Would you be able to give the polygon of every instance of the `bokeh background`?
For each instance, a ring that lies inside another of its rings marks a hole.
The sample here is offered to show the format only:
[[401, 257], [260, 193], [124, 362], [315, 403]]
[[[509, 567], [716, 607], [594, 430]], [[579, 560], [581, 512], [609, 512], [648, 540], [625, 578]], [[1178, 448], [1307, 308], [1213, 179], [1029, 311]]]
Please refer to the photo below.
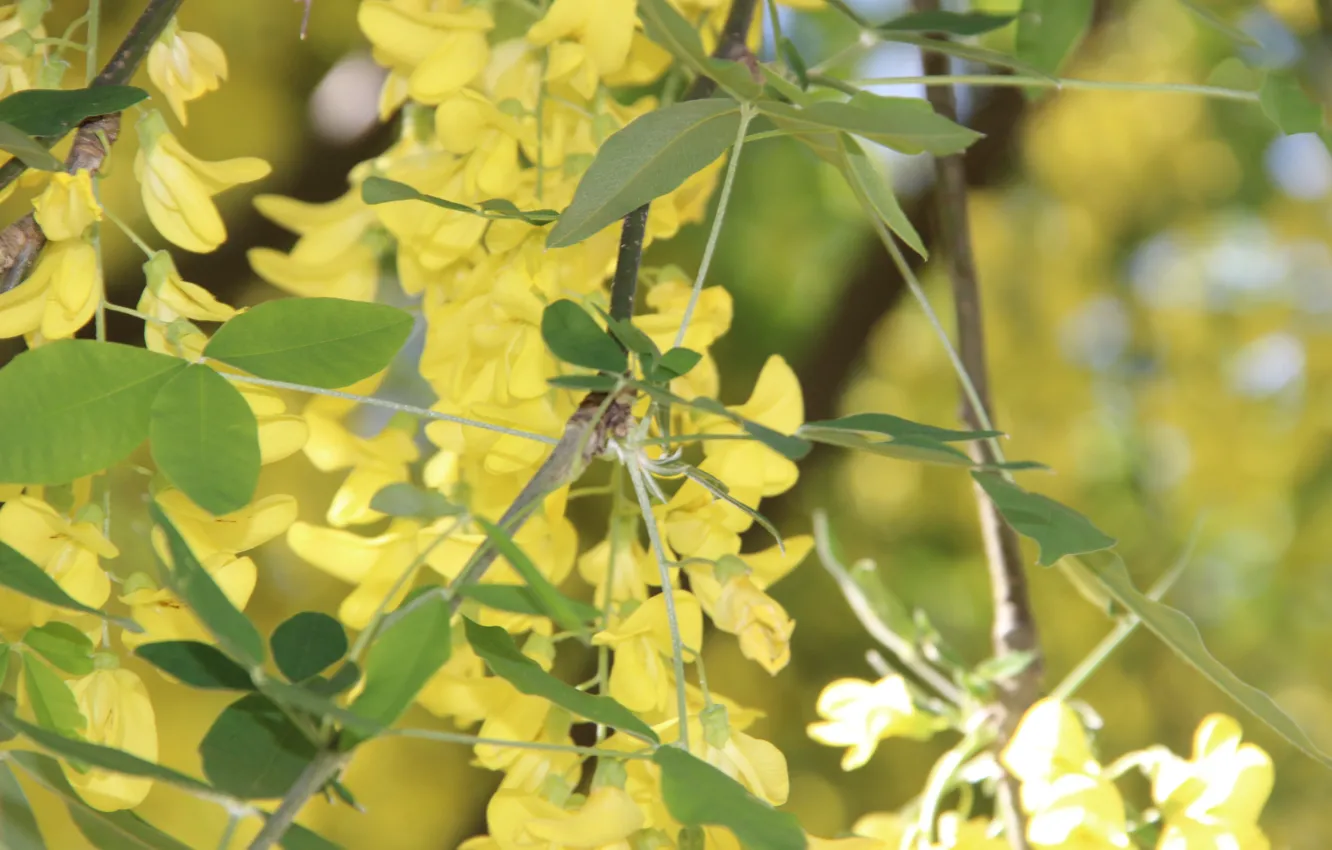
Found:
[[[1024, 473], [1023, 484], [1079, 508], [1121, 541], [1121, 553], [1144, 587], [1191, 545], [1189, 568], [1167, 600], [1192, 615], [1214, 652], [1247, 680], [1269, 692], [1332, 751], [1332, 159], [1317, 136], [1280, 137], [1255, 106], [1175, 94], [1069, 91], [1030, 100], [1014, 89], [966, 89], [961, 94], [967, 119], [988, 136], [968, 154], [972, 221], [983, 291], [997, 423], [1010, 434], [1009, 456], [1046, 462], [1054, 474]], [[735, 295], [735, 325], [718, 346], [725, 401], [742, 401], [769, 353], [787, 356], [803, 380], [809, 419], [873, 409], [945, 426], [957, 422], [957, 390], [940, 346], [837, 175], [787, 139], [748, 145], [712, 277]], [[325, 201], [345, 192], [348, 167], [383, 150], [392, 134], [374, 122], [379, 75], [356, 28], [354, 0], [315, 0], [308, 38], [301, 42], [299, 2], [186, 2], [180, 20], [223, 44], [231, 64], [230, 82], [191, 108], [184, 143], [202, 158], [261, 155], [275, 170], [256, 190]], [[813, 508], [830, 510], [846, 558], [872, 557], [897, 595], [923, 610], [970, 659], [988, 655], [989, 600], [970, 485], [964, 473], [818, 449], [804, 465], [800, 487], [764, 508], [788, 534], [808, 531]], [[835, 676], [874, 677], [863, 657], [870, 644], [813, 558], [773, 590], [798, 623], [791, 666], [774, 679], [740, 657], [731, 638], [712, 639], [706, 665], [725, 694], [768, 712], [756, 731], [786, 752], [793, 781], [790, 808], [815, 835], [834, 836], [866, 812], [897, 808], [919, 791], [930, 764], [951, 741], [885, 743], [867, 768], [844, 775], [837, 752], [817, 746], [804, 734], [819, 690]], [[1255, 86], [1250, 68], [1295, 67], [1324, 97], [1332, 92], [1332, 20], [1321, 27], [1314, 0], [1198, 0], [1260, 44], [1241, 48], [1172, 0], [1106, 0], [1068, 77]], [[483, 828], [482, 806], [497, 777], [467, 766], [468, 752], [441, 744], [386, 740], [360, 754], [346, 781], [367, 811], [313, 804], [304, 820], [349, 848], [449, 848]], [[1104, 720], [1096, 742], [1105, 760], [1158, 741], [1187, 754], [1193, 728], [1206, 713], [1238, 709], [1148, 634], [1135, 634], [1080, 692]], [[1237, 717], [1277, 763], [1277, 786], [1262, 820], [1277, 848], [1332, 847], [1332, 775], [1241, 714]], [[243, 189], [220, 198], [232, 237], [215, 255], [176, 255], [183, 276], [239, 304], [275, 296], [244, 261], [249, 246], [289, 247], [293, 238], [261, 219]], [[1113, 626], [1054, 573], [1031, 567], [1051, 686]], [[334, 606], [346, 590], [275, 543], [258, 553], [261, 581], [248, 611], [268, 628], [296, 610]], [[157, 708], [163, 760], [196, 773], [196, 742], [227, 700], [173, 686], [143, 670]], [[168, 789], [156, 788], [140, 812], [196, 847], [215, 847], [225, 814]], [[337, 479], [314, 472], [300, 455], [265, 471], [264, 484], [300, 494], [303, 519], [318, 520]], [[853, 35], [834, 13], [787, 14], [785, 28], [812, 61], [839, 53]], [[930, 241], [931, 164], [922, 158], [895, 157], [888, 163], [904, 204]], [[123, 576], [147, 564], [143, 522], [132, 507], [144, 479], [126, 478], [115, 530]], [[835, 69], [860, 78], [919, 74], [919, 56], [908, 47], [883, 46], [847, 56]], [[143, 284], [136, 250], [105, 227], [111, 299], [132, 306]], [[132, 134], [113, 153], [105, 200], [149, 235], [131, 180]], [[699, 226], [652, 250], [648, 261], [696, 268], [704, 235]], [[52, 799], [32, 791], [54, 847], [83, 847]], [[139, 4], [107, 0], [104, 51], [121, 38]], [[921, 266], [928, 294], [944, 316], [952, 312], [946, 284], [933, 264]], [[899, 0], [854, 3], [874, 20], [903, 11]], [[53, 30], [82, 11], [83, 2], [55, 0]], [[111, 336], [132, 341], [142, 327], [113, 314]], [[985, 37], [990, 47], [1011, 48], [1012, 29]], [[406, 370], [389, 391], [419, 392]], [[6, 222], [23, 211], [22, 194], [2, 209]], [[1007, 11], [1017, 0], [985, 0], [976, 7]], [[412, 723], [436, 722], [417, 708]], [[909, 85], [884, 92], [922, 95]]]

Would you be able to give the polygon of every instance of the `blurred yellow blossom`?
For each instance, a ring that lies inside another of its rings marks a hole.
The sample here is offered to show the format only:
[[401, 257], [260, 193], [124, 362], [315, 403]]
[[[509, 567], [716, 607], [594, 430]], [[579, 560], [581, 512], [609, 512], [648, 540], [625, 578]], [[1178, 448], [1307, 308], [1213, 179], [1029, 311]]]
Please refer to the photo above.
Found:
[[226, 79], [228, 71], [226, 56], [218, 44], [205, 34], [180, 30], [174, 18], [151, 48], [147, 60], [149, 76], [154, 85], [165, 95], [174, 113], [182, 125], [187, 124], [186, 104], [218, 88], [221, 80]]
[[[44, 502], [31, 496], [21, 496], [0, 506], [0, 539], [41, 568], [71, 597], [88, 607], [99, 608], [109, 599], [111, 590], [109, 578], [99, 559], [118, 557], [118, 550], [102, 533], [98, 525], [90, 521], [71, 521]], [[69, 612], [7, 589], [0, 589], [0, 622], [8, 628], [19, 629], [43, 625], [57, 616], [68, 618]]]
[[[140, 634], [125, 629], [122, 633], [122, 643], [131, 650], [145, 643], [184, 640], [213, 643], [213, 637], [196, 616], [171, 590], [158, 587], [146, 574], [136, 573], [127, 579], [119, 600], [130, 607], [130, 617], [144, 629]], [[242, 611], [246, 607], [256, 585], [257, 569], [252, 560], [225, 552], [216, 552], [200, 559], [202, 565], [233, 606]]]
[[[87, 725], [80, 731], [85, 741], [123, 751], [151, 762], [157, 762], [158, 744], [154, 710], [143, 682], [133, 672], [122, 669], [98, 670], [69, 684]], [[62, 762], [65, 777], [82, 798], [93, 808], [103, 811], [115, 811], [133, 808], [143, 801], [151, 789], [152, 780], [92, 767], [80, 771]]]
[[873, 754], [879, 742], [890, 737], [903, 737], [921, 740], [928, 739], [947, 725], [944, 721], [917, 708], [905, 680], [899, 675], [889, 675], [874, 683], [857, 679], [838, 679], [826, 686], [818, 698], [816, 709], [824, 721], [809, 725], [808, 734], [816, 741], [831, 746], [848, 748], [842, 759], [842, 769], [848, 771], [864, 766]]

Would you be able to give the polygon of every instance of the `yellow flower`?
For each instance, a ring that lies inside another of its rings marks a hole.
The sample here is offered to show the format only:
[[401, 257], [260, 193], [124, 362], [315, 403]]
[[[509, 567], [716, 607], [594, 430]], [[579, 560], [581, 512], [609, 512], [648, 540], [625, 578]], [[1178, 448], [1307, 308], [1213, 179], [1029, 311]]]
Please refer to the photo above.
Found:
[[376, 59], [406, 79], [406, 88], [411, 97], [424, 103], [435, 104], [467, 85], [484, 70], [489, 59], [489, 47], [484, 34], [495, 25], [489, 12], [479, 7], [458, 4], [456, 11], [425, 11], [418, 2], [366, 0], [358, 8], [357, 22], [373, 46]]
[[187, 124], [186, 103], [217, 89], [228, 73], [226, 56], [219, 45], [208, 36], [195, 32], [181, 31], [173, 19], [150, 49], [148, 60], [148, 70], [151, 81], [166, 97], [174, 113], [182, 125]]
[[[615, 653], [610, 680], [610, 695], [636, 712], [664, 711], [674, 698], [674, 679], [671, 670], [672, 645], [664, 595], [658, 594], [642, 604], [628, 617], [593, 637], [593, 644], [609, 646]], [[677, 619], [682, 643], [694, 651], [701, 651], [702, 637], [702, 612], [697, 600], [690, 592], [675, 590], [674, 597]]]
[[533, 45], [544, 46], [561, 39], [568, 39], [580, 42], [586, 50], [588, 59], [601, 77], [622, 70], [628, 57], [636, 25], [636, 10], [634, 0], [555, 0], [543, 18], [529, 28], [526, 38]]
[[253, 248], [246, 254], [257, 275], [276, 286], [295, 295], [332, 297], [364, 301], [374, 299], [379, 275], [378, 260], [375, 251], [366, 241], [367, 232], [376, 222], [375, 212], [362, 201], [358, 187], [336, 200], [323, 204], [314, 204], [274, 195], [259, 195], [254, 200], [254, 205], [265, 217], [301, 236], [287, 255], [269, 248]]
[[[740, 782], [756, 796], [774, 806], [786, 804], [790, 792], [789, 775], [785, 757], [778, 748], [769, 742], [750, 736], [727, 724], [723, 741], [719, 741], [716, 735], [709, 735], [704, 723], [697, 714], [689, 717], [689, 736], [693, 752], [723, 772]], [[675, 733], [679, 726], [678, 719], [673, 719], [656, 727], [666, 741], [671, 739], [669, 733]]]
[[[142, 633], [122, 632], [122, 643], [131, 650], [145, 643], [184, 640], [213, 643], [213, 638], [189, 608], [170, 590], [157, 588], [147, 575], [140, 573], [127, 580], [124, 593], [118, 599], [131, 608], [130, 617], [144, 629]], [[238, 557], [226, 552], [216, 552], [202, 559], [200, 563], [234, 606], [241, 611], [246, 607], [256, 585], [257, 569], [249, 557]]]
[[285, 458], [302, 449], [308, 439], [309, 429], [305, 419], [297, 415], [287, 413], [287, 406], [278, 392], [262, 386], [243, 384], [233, 384], [253, 411], [257, 421], [262, 464], [269, 464]]
[[91, 223], [102, 220], [102, 210], [94, 195], [90, 172], [84, 168], [73, 174], [55, 172], [51, 174], [46, 188], [34, 201], [34, 218], [48, 240], [59, 241], [79, 238]]
[[614, 570], [609, 569], [612, 547], [610, 540], [602, 540], [577, 558], [578, 574], [586, 581], [597, 588], [596, 599], [600, 601], [605, 598], [604, 589], [609, 573], [612, 584], [610, 599], [615, 603], [631, 600], [642, 601], [647, 599], [649, 586], [660, 586], [659, 571], [654, 557], [648, 554], [637, 539], [621, 540], [618, 546], [614, 547], [615, 561]]
[[[85, 741], [125, 751], [154, 763], [159, 755], [154, 711], [147, 692], [139, 677], [127, 669], [97, 670], [69, 684], [86, 722], [82, 734]], [[133, 808], [143, 801], [151, 789], [151, 780], [93, 767], [80, 771], [62, 763], [66, 779], [89, 805], [101, 811], [114, 811]]]
[[1029, 809], [1041, 808], [1050, 785], [1060, 777], [1069, 774], [1099, 775], [1100, 767], [1092, 755], [1086, 733], [1079, 717], [1071, 707], [1059, 700], [1048, 698], [1036, 702], [1024, 715], [1000, 757], [1001, 762], [1014, 777], [1021, 781], [1023, 804]]
[[143, 203], [153, 225], [169, 241], [187, 250], [202, 253], [212, 252], [226, 240], [226, 230], [219, 213], [212, 200], [213, 196], [233, 186], [261, 179], [271, 171], [269, 165], [261, 159], [245, 157], [216, 162], [207, 162], [190, 155], [168, 130], [160, 113], [151, 110], [139, 120], [138, 128], [141, 144], [134, 163], [134, 172], [141, 185]]
[[45, 341], [71, 337], [94, 317], [102, 289], [102, 279], [99, 271], [96, 251], [90, 243], [81, 238], [51, 243], [43, 252], [37, 266], [25, 281], [10, 291], [0, 294], [0, 339], [23, 335], [38, 336]]
[[1195, 733], [1192, 759], [1187, 761], [1168, 754], [1154, 769], [1152, 795], [1165, 817], [1166, 823], [1159, 850], [1189, 850], [1225, 846], [1262, 850], [1270, 845], [1256, 821], [1273, 787], [1274, 773], [1271, 759], [1262, 749], [1251, 743], [1241, 743], [1242, 732], [1238, 723], [1228, 715], [1214, 714], [1204, 719]]
[[578, 811], [570, 811], [532, 794], [514, 790], [501, 790], [492, 797], [487, 809], [487, 823], [494, 842], [502, 850], [555, 850], [562, 847], [571, 850], [594, 850], [598, 848], [628, 848], [628, 838], [645, 824], [644, 814], [627, 791], [610, 786], [602, 786], [592, 790]]
[[[753, 517], [731, 504], [714, 496], [709, 490], [691, 479], [683, 484], [672, 496], [667, 505], [653, 509], [660, 516], [669, 546], [681, 556], [714, 559], [739, 552], [740, 534], [753, 524]], [[724, 480], [730, 487], [729, 496], [751, 507], [756, 507], [761, 497], [758, 488]], [[699, 468], [706, 473], [718, 474], [711, 458], [703, 462]]]
[[238, 511], [222, 516], [215, 517], [197, 506], [178, 490], [168, 490], [158, 494], [157, 501], [197, 557], [202, 561], [215, 552], [226, 552], [234, 555], [254, 548], [283, 534], [297, 517], [297, 503], [293, 496], [282, 494], [275, 494], [255, 501]]
[[1028, 809], [1027, 837], [1030, 844], [1037, 848], [1058, 848], [1062, 850], [1116, 850], [1130, 847], [1123, 801], [1117, 789], [1108, 779], [1079, 773], [1061, 775], [1050, 784], [1038, 807]]
[[[754, 487], [765, 497], [779, 494], [793, 487], [799, 474], [795, 463], [760, 443], [744, 441], [708, 441], [703, 444], [714, 474], [730, 485]], [[750, 399], [744, 404], [730, 409], [741, 416], [783, 433], [791, 433], [803, 423], [804, 415], [801, 389], [793, 371], [783, 358], [774, 354], [765, 363]], [[741, 433], [738, 425], [716, 417], [702, 424], [701, 430], [708, 433]]]
[[[150, 350], [182, 356], [199, 355], [203, 351], [191, 352], [181, 346], [180, 336], [173, 337], [169, 325], [179, 319], [215, 322], [225, 322], [237, 313], [235, 309], [219, 301], [207, 290], [200, 286], [183, 280], [176, 268], [170, 254], [164, 250], [153, 254], [143, 267], [147, 282], [137, 306], [139, 311], [158, 320], [145, 322], [145, 343]], [[200, 339], [201, 345], [207, 341]]]
[[938, 842], [931, 844], [931, 850], [1005, 850], [1011, 845], [1003, 838], [992, 835], [990, 823], [983, 819], [964, 820], [957, 812], [945, 812], [939, 816], [937, 826]]
[[314, 566], [357, 587], [342, 601], [338, 617], [351, 628], [364, 629], [381, 604], [390, 610], [399, 603], [411, 588], [411, 578], [402, 580], [396, 594], [389, 598], [389, 593], [411, 567], [419, 554], [417, 542], [419, 523], [397, 518], [385, 533], [372, 537], [365, 537], [346, 531], [297, 522], [288, 531], [287, 542], [297, 555]]
[[738, 636], [742, 655], [757, 662], [768, 672], [774, 675], [790, 662], [790, 641], [795, 625], [782, 606], [757, 587], [746, 575], [732, 578], [723, 585], [716, 604], [712, 620], [718, 629]]
[[856, 679], [839, 679], [825, 687], [816, 704], [817, 711], [826, 721], [809, 725], [807, 732], [811, 738], [826, 745], [848, 747], [842, 761], [843, 770], [857, 769], [867, 763], [880, 741], [890, 737], [904, 737], [924, 741], [946, 725], [940, 718], [922, 712], [915, 705], [904, 679], [898, 675], [890, 675], [874, 683]]
[[860, 817], [853, 825], [851, 831], [854, 835], [866, 837], [885, 842], [892, 848], [898, 847], [908, 827], [908, 823], [899, 813], [881, 812], [873, 812]]
[[[77, 601], [94, 608], [100, 608], [110, 596], [110, 581], [98, 558], [117, 558], [118, 550], [103, 535], [96, 524], [86, 521], [71, 522], [44, 502], [30, 496], [22, 496], [0, 506], [0, 539], [40, 567]], [[3, 588], [0, 592], [0, 622], [13, 629], [43, 625], [58, 616], [66, 620], [65, 611]]]
[[315, 467], [326, 472], [350, 468], [350, 472], [334, 496], [327, 511], [327, 522], [337, 528], [373, 522], [383, 518], [383, 514], [370, 508], [370, 502], [378, 491], [391, 484], [406, 482], [409, 478], [408, 465], [420, 456], [412, 432], [392, 422], [374, 437], [364, 438], [351, 434], [341, 422], [307, 409], [304, 417], [309, 430], [309, 437], [304, 446], [304, 451]]

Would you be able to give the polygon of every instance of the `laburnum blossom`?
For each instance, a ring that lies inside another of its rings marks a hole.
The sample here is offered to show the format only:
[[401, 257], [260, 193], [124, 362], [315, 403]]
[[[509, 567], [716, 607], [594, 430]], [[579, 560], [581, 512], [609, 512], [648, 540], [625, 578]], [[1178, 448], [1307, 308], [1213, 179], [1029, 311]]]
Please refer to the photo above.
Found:
[[[297, 555], [315, 567], [355, 586], [353, 592], [344, 599], [339, 608], [339, 619], [352, 628], [363, 629], [381, 606], [388, 611], [397, 605], [411, 588], [411, 576], [403, 574], [417, 569], [419, 522], [398, 518], [384, 533], [371, 537], [302, 522], [292, 524], [286, 540]], [[397, 592], [390, 596], [396, 584]]]
[[864, 766], [873, 754], [880, 741], [892, 737], [902, 737], [924, 741], [947, 725], [942, 719], [924, 712], [916, 706], [905, 680], [898, 674], [885, 677], [874, 683], [857, 679], [839, 679], [826, 686], [818, 698], [816, 709], [824, 721], [808, 725], [808, 733], [815, 741], [831, 746], [848, 747], [841, 764], [843, 770], [852, 770]]
[[1273, 787], [1274, 771], [1271, 759], [1262, 749], [1251, 743], [1242, 743], [1242, 731], [1237, 721], [1227, 715], [1213, 714], [1204, 719], [1195, 732], [1192, 757], [1189, 761], [1165, 752], [1152, 767], [1152, 796], [1166, 821], [1157, 850], [1200, 850], [1217, 847], [1233, 847], [1245, 850], [1265, 850], [1271, 845], [1258, 824], [1258, 817]]
[[137, 310], [156, 321], [145, 321], [145, 344], [151, 350], [195, 360], [202, 355], [202, 348], [207, 340], [196, 328], [192, 334], [184, 323], [171, 327], [177, 320], [223, 322], [237, 314], [235, 309], [219, 301], [207, 289], [182, 279], [169, 252], [157, 251], [143, 265], [147, 284], [140, 297]]
[[[731, 485], [756, 488], [763, 497], [778, 495], [795, 485], [798, 475], [796, 464], [758, 441], [716, 440], [702, 443], [713, 473]], [[782, 433], [790, 434], [804, 422], [803, 402], [799, 383], [793, 371], [783, 358], [774, 354], [766, 361], [750, 398], [745, 404], [728, 408], [740, 416]], [[727, 434], [741, 434], [739, 426], [728, 420], [718, 418], [699, 427], [704, 433]]]
[[331, 502], [326, 517], [330, 525], [339, 528], [372, 522], [382, 518], [383, 514], [370, 508], [370, 502], [378, 491], [391, 484], [407, 482], [409, 475], [408, 465], [416, 460], [419, 454], [412, 434], [416, 423], [391, 421], [377, 436], [366, 438], [352, 434], [339, 419], [322, 415], [323, 409], [320, 404], [310, 403], [303, 414], [309, 430], [309, 438], [303, 448], [306, 455], [320, 471], [350, 470]]
[[102, 209], [94, 194], [90, 172], [84, 168], [73, 173], [55, 172], [50, 175], [46, 188], [34, 201], [34, 218], [47, 240], [55, 242], [80, 238], [91, 224], [102, 219]]
[[424, 103], [436, 103], [468, 84], [485, 69], [489, 56], [489, 48], [485, 35], [495, 24], [490, 12], [481, 7], [459, 2], [444, 3], [438, 10], [407, 0], [364, 0], [358, 8], [357, 20], [362, 31], [371, 42], [375, 58], [393, 72], [385, 87], [394, 93], [384, 101], [382, 113], [397, 107], [407, 96]]
[[565, 809], [531, 792], [503, 789], [494, 795], [487, 807], [488, 836], [469, 840], [460, 846], [468, 850], [495, 847], [501, 850], [557, 850], [594, 850], [598, 848], [629, 848], [629, 837], [642, 828], [645, 821], [644, 813], [627, 791], [611, 786], [601, 786], [592, 790], [577, 809]]
[[[41, 500], [30, 496], [22, 496], [5, 503], [0, 509], [0, 539], [39, 567], [76, 601], [93, 608], [101, 608], [112, 593], [109, 577], [101, 565], [101, 559], [118, 557], [118, 550], [103, 534], [98, 524], [87, 520], [69, 519]], [[0, 589], [0, 624], [10, 629], [20, 630], [29, 626], [41, 626], [54, 619], [70, 620], [69, 612], [7, 589]]]
[[270, 248], [252, 248], [246, 256], [257, 275], [273, 285], [295, 295], [329, 297], [366, 301], [374, 298], [379, 276], [379, 263], [368, 234], [376, 219], [374, 212], [361, 200], [359, 186], [330, 203], [314, 204], [274, 195], [255, 196], [254, 205], [262, 215], [286, 229], [299, 234], [296, 244], [285, 254]]
[[575, 41], [582, 47], [591, 66], [601, 76], [611, 75], [622, 69], [628, 57], [636, 25], [636, 6], [633, 0], [554, 0], [544, 16], [529, 28], [526, 38], [532, 45], [543, 46], [560, 39]]
[[218, 88], [222, 80], [226, 79], [228, 70], [226, 57], [221, 47], [209, 37], [198, 32], [182, 31], [173, 18], [150, 49], [147, 62], [149, 76], [154, 85], [165, 95], [175, 115], [182, 125], [187, 124], [186, 104]]
[[[158, 586], [146, 573], [134, 573], [126, 579], [119, 600], [130, 608], [131, 618], [142, 627], [142, 632], [123, 631], [122, 642], [129, 650], [146, 643], [185, 640], [209, 643], [213, 641], [211, 634], [203, 625], [192, 610], [171, 591]], [[257, 583], [257, 569], [252, 559], [225, 552], [215, 552], [200, 559], [201, 565], [235, 608], [244, 610]]]
[[[658, 594], [640, 605], [627, 617], [595, 635], [592, 640], [595, 645], [611, 647], [615, 653], [609, 683], [609, 694], [632, 710], [644, 713], [665, 711], [675, 696], [674, 676], [671, 670], [672, 642], [664, 595]], [[675, 612], [682, 644], [696, 651], [700, 650], [702, 641], [702, 612], [696, 597], [686, 591], [674, 591]]]
[[1117, 788], [1103, 775], [1099, 764], [1092, 755], [1086, 732], [1076, 712], [1064, 702], [1050, 698], [1038, 701], [1026, 712], [1000, 756], [1001, 763], [1021, 784], [1021, 804], [1028, 816], [1027, 837], [1032, 846], [1104, 850], [1130, 847], [1123, 800]]
[[38, 4], [11, 3], [0, 8], [0, 97], [39, 86], [43, 68], [47, 65], [47, 46], [37, 41], [46, 37], [47, 33], [40, 20], [45, 8]]
[[90, 242], [83, 239], [72, 239], [50, 244], [44, 250], [35, 268], [24, 282], [10, 291], [0, 294], [0, 338], [26, 336], [49, 340], [71, 337], [94, 317], [102, 287], [96, 251]]
[[[101, 669], [69, 683], [79, 709], [85, 720], [85, 726], [78, 731], [86, 742], [127, 752], [149, 762], [156, 762], [158, 755], [158, 742], [154, 710], [144, 684], [135, 673], [122, 669]], [[143, 801], [151, 790], [152, 780], [94, 767], [79, 770], [62, 761], [65, 777], [82, 799], [94, 808], [103, 811], [115, 811], [133, 808]]]
[[179, 247], [198, 253], [211, 253], [226, 240], [226, 229], [212, 197], [229, 188], [264, 178], [270, 171], [269, 165], [261, 159], [245, 157], [216, 162], [201, 160], [189, 153], [169, 131], [160, 113], [154, 110], [146, 113], [138, 122], [138, 132], [141, 145], [134, 162], [134, 173], [141, 186], [142, 199], [150, 221], [162, 236]]

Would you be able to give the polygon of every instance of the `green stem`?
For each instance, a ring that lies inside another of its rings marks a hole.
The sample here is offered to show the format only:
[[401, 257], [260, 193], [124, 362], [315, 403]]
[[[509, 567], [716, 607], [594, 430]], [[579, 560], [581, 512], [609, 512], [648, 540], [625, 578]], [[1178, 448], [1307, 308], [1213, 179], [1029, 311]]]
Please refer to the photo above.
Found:
[[[153, 44], [175, 14], [182, 0], [148, 0], [144, 10], [102, 71], [90, 81], [92, 86], [128, 84], [139, 67]], [[27, 167], [15, 157], [0, 168], [0, 189], [9, 186]], [[49, 148], [61, 139], [61, 135], [39, 137], [38, 141], [45, 147]]]
[[[617, 563], [623, 535], [621, 529], [622, 523], [620, 505], [625, 500], [622, 487], [623, 477], [623, 466], [617, 463], [612, 469], [610, 486], [612, 497], [612, 506], [609, 524], [608, 539], [608, 559], [601, 605], [601, 629], [609, 629], [611, 625], [611, 616], [614, 603], [613, 595]], [[597, 681], [602, 693], [606, 693], [609, 680], [609, 646], [599, 644], [597, 659]], [[598, 742], [604, 739], [606, 727], [602, 724], [597, 724], [596, 735]]]
[[131, 242], [143, 252], [147, 256], [151, 258], [155, 253], [153, 249], [125, 222], [115, 214], [108, 207], [102, 206], [103, 215], [109, 220], [129, 238]]
[[228, 819], [225, 827], [217, 846], [219, 850], [228, 850], [234, 838], [242, 816], [239, 812], [233, 812], [228, 815]]
[[688, 709], [684, 670], [683, 647], [676, 610], [671, 575], [664, 549], [643, 478], [644, 473], [634, 457], [629, 457], [625, 463], [631, 477], [642, 517], [646, 526], [651, 545], [658, 565], [672, 646], [672, 658], [676, 680], [677, 706], [679, 722], [679, 740], [685, 750], [690, 751], [688, 732]]
[[351, 757], [350, 751], [346, 753], [321, 749], [300, 775], [283, 799], [277, 810], [268, 818], [263, 828], [249, 846], [249, 850], [267, 850], [282, 839], [305, 804], [339, 773]]
[[630, 319], [634, 311], [634, 302], [646, 231], [646, 224], [650, 207], [647, 203], [624, 216], [616, 267], [611, 289], [609, 316], [618, 319]]
[[815, 72], [807, 74], [807, 78], [811, 84], [833, 89], [853, 96], [860, 93], [860, 89], [848, 82], [827, 74]]
[[85, 58], [85, 86], [91, 86], [96, 76], [95, 70], [97, 58], [101, 10], [101, 0], [89, 0], [89, 7], [87, 15], [87, 20]]
[[226, 372], [222, 372], [223, 377], [237, 383], [243, 383], [343, 399], [371, 406], [375, 406], [429, 419], [456, 423], [462, 425], [518, 437], [549, 445], [557, 445], [559, 440], [543, 435], [449, 414], [379, 398], [355, 394], [333, 389], [329, 389]]
[[690, 297], [685, 309], [673, 346], [678, 348], [682, 344], [706, 278], [724, 221], [748, 127], [757, 112], [751, 104], [743, 104], [741, 108], [741, 118], [720, 195], [717, 209]]
[[550, 51], [548, 47], [542, 50], [542, 58], [540, 68], [540, 79], [535, 113], [536, 133], [536, 196], [539, 201], [544, 200], [544, 175], [545, 171], [544, 158], [544, 110], [547, 88], [546, 78], [549, 65]]
[[623, 759], [648, 759], [652, 757], [650, 751], [622, 751], [538, 741], [514, 741], [490, 738], [430, 729], [393, 729], [385, 731], [384, 736], [391, 736], [415, 738], [468, 745], [489, 745], [524, 750], [577, 753], [581, 755]]
[[145, 314], [138, 310], [107, 302], [104, 306], [106, 310], [126, 315], [132, 316], [148, 323], [167, 325], [169, 323], [161, 319]]
[[1055, 79], [1015, 75], [945, 75], [860, 78], [836, 82], [841, 85], [833, 85], [833, 78], [811, 74], [811, 82], [818, 76], [820, 81], [838, 88], [842, 86], [858, 87], [868, 85], [964, 85], [1006, 87], [1038, 87], [1065, 90], [1084, 90], [1184, 94], [1238, 101], [1257, 102], [1260, 96], [1255, 92], [1204, 85], [1177, 83], [1159, 83], [1091, 80], [1070, 78]]

